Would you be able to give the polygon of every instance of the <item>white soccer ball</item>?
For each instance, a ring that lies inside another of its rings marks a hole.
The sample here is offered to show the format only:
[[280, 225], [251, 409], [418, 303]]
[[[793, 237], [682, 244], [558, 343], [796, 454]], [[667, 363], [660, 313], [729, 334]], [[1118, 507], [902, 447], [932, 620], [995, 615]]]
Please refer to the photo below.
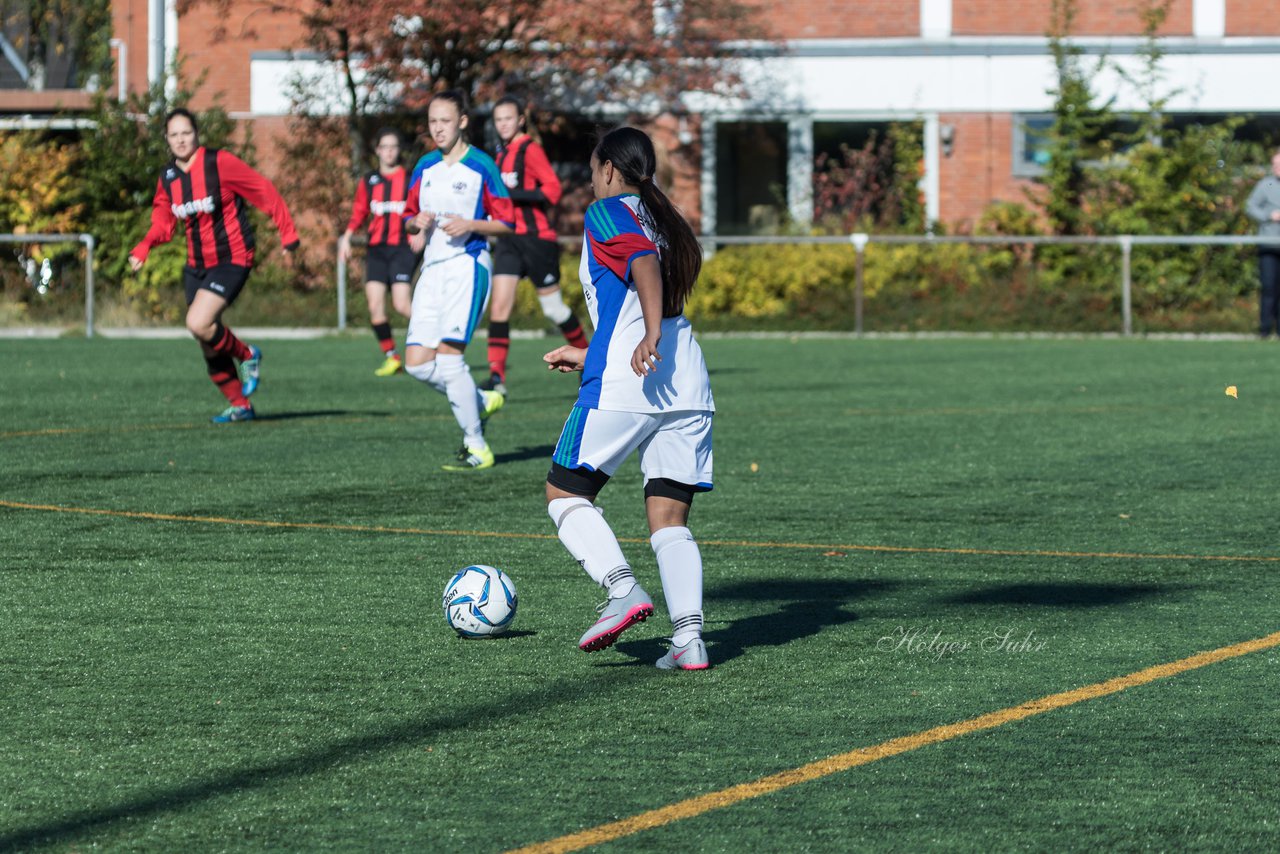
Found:
[[488, 637], [503, 633], [511, 626], [517, 610], [517, 593], [511, 578], [495, 567], [484, 565], [473, 565], [460, 570], [446, 586], [442, 600], [445, 622], [461, 636], [471, 638]]

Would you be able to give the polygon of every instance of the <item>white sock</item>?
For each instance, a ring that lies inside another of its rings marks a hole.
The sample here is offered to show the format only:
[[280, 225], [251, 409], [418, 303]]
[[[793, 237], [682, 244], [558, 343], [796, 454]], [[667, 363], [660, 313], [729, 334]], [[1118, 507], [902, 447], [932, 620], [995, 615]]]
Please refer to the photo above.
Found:
[[435, 359], [418, 365], [405, 365], [406, 373], [442, 393], [446, 391], [437, 368], [437, 363]]
[[574, 497], [555, 499], [548, 503], [548, 513], [557, 526], [559, 539], [592, 579], [607, 590], [611, 598], [628, 594], [636, 582], [614, 533], [598, 509], [586, 498]]
[[483, 435], [480, 417], [482, 403], [479, 392], [461, 354], [441, 354], [436, 357], [437, 371], [456, 420], [464, 434], [464, 442], [469, 449], [478, 449], [488, 447]]
[[700, 637], [703, 625], [703, 566], [699, 548], [688, 527], [669, 527], [658, 530], [651, 536], [650, 541], [657, 560], [668, 610], [673, 624], [673, 645], [682, 646], [694, 638]]
[[563, 300], [559, 289], [547, 294], [539, 294], [538, 299], [544, 315], [551, 321], [557, 325], [563, 323], [572, 316], [572, 311]]

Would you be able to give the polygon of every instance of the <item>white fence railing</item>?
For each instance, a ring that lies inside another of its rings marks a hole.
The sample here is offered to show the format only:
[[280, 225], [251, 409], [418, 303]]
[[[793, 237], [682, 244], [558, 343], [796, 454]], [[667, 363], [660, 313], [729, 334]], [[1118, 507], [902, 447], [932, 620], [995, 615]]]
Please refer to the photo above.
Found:
[[861, 233], [840, 236], [746, 236], [742, 237], [704, 236], [700, 238], [704, 246], [779, 244], [851, 244], [856, 254], [854, 291], [855, 311], [855, 334], [863, 334], [864, 262], [866, 248], [871, 244], [955, 244], [1016, 246], [1037, 245], [1115, 246], [1121, 250], [1121, 269], [1119, 287], [1121, 298], [1121, 325], [1124, 336], [1132, 335], [1132, 248], [1139, 245], [1188, 246], [1204, 245], [1247, 246], [1267, 245], [1280, 247], [1280, 238], [1252, 236], [1166, 236], [1144, 235], [1088, 236], [942, 236], [918, 235], [874, 235]]
[[[867, 247], [873, 244], [958, 244], [1019, 246], [1052, 245], [1112, 246], [1120, 250], [1121, 258], [1119, 288], [1121, 300], [1121, 331], [1126, 335], [1132, 335], [1132, 251], [1135, 246], [1280, 246], [1280, 238], [1252, 236], [1179, 236], [1133, 235], [1074, 237], [1048, 236], [968, 236], [878, 235], [856, 233], [836, 236], [734, 236], [703, 235], [698, 238], [709, 253], [722, 246], [783, 244], [798, 245], [850, 245], [856, 254], [855, 279], [853, 283], [855, 308], [854, 332], [863, 334], [864, 260]], [[84, 245], [85, 337], [93, 338], [95, 286], [94, 271], [95, 238], [89, 234], [0, 234], [0, 244], [80, 243]], [[339, 331], [347, 329], [348, 264], [338, 263], [336, 267], [337, 327]], [[572, 246], [580, 244], [580, 238], [561, 238], [562, 243]]]
[[[1017, 246], [1041, 245], [1115, 246], [1121, 250], [1119, 289], [1121, 298], [1121, 329], [1124, 335], [1133, 335], [1132, 308], [1132, 251], [1134, 246], [1148, 245], [1183, 246], [1209, 245], [1220, 246], [1280, 246], [1280, 238], [1265, 238], [1257, 236], [1166, 236], [1144, 235], [1092, 236], [941, 236], [919, 235], [874, 235], [866, 233], [854, 233], [847, 235], [823, 236], [732, 236], [702, 235], [698, 237], [705, 250], [712, 252], [718, 247], [737, 245], [851, 245], [856, 254], [854, 293], [855, 312], [854, 331], [859, 335], [863, 334], [864, 278], [864, 260], [867, 247], [872, 244], [953, 244]], [[338, 329], [343, 331], [347, 324], [347, 264], [337, 263]], [[581, 238], [561, 237], [561, 244], [579, 246]]]

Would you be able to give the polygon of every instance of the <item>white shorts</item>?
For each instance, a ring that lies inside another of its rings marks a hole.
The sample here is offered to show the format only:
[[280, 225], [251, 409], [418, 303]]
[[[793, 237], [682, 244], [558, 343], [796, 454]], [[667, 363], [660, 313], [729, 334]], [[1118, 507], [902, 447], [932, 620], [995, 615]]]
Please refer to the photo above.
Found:
[[464, 346], [469, 343], [489, 300], [492, 265], [489, 252], [485, 249], [477, 258], [465, 253], [434, 264], [425, 265], [415, 286], [406, 338], [406, 346], [420, 346], [435, 350], [443, 342]]
[[664, 478], [703, 490], [710, 490], [713, 484], [712, 423], [713, 411], [683, 411], [663, 413], [641, 413], [592, 409], [575, 405], [566, 423], [553, 455], [553, 462], [568, 469], [585, 468], [611, 476], [633, 451], [639, 450], [639, 461], [646, 484], [651, 479]]

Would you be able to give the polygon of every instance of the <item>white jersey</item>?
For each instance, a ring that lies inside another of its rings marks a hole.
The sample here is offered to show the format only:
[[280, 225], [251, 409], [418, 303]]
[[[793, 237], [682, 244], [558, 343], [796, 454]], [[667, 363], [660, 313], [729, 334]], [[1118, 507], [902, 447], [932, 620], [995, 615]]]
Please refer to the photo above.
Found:
[[591, 409], [640, 412], [715, 411], [707, 368], [689, 321], [682, 315], [662, 319], [656, 371], [642, 378], [635, 375], [630, 364], [634, 351], [644, 337], [644, 318], [630, 267], [636, 257], [660, 253], [649, 220], [638, 196], [628, 194], [599, 200], [587, 208], [580, 277], [595, 332], [588, 349], [577, 405]]
[[423, 258], [423, 266], [430, 266], [463, 254], [478, 258], [487, 248], [487, 240], [483, 235], [473, 232], [453, 238], [438, 226], [440, 221], [455, 217], [467, 219], [492, 219], [514, 226], [514, 213], [510, 197], [494, 162], [487, 154], [473, 146], [469, 146], [459, 162], [448, 164], [438, 150], [422, 156], [412, 173], [404, 219], [410, 219], [420, 211], [429, 211], [437, 217], [437, 226], [431, 230]]

